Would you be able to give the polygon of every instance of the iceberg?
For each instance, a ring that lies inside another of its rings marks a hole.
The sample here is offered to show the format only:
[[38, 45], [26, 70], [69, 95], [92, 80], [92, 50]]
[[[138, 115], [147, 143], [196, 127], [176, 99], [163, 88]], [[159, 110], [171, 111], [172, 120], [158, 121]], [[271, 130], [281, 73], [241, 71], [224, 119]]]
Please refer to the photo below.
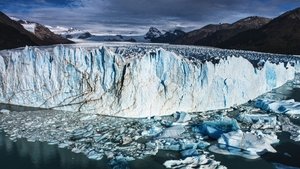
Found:
[[226, 169], [226, 167], [221, 165], [220, 166], [220, 162], [215, 161], [211, 159], [210, 159], [204, 155], [199, 155], [201, 156], [188, 157], [182, 160], [169, 160], [163, 163], [166, 168], [180, 168], [184, 169], [193, 168], [199, 168], [216, 169]]
[[175, 112], [177, 113], [173, 115], [176, 117], [177, 117], [177, 121], [174, 123], [172, 124], [175, 125], [180, 124], [178, 125], [183, 124], [185, 124], [192, 119], [192, 116], [185, 112]]
[[288, 100], [282, 100], [278, 101], [266, 99], [258, 99], [257, 101], [256, 99], [255, 105], [257, 108], [261, 108], [263, 110], [272, 112], [276, 113], [289, 114], [291, 115], [300, 114], [300, 103], [295, 101], [294, 99]]
[[224, 133], [232, 132], [233, 131], [237, 131], [240, 129], [239, 125], [235, 119], [225, 118], [220, 118], [222, 119], [211, 121], [206, 121], [198, 127], [194, 127], [193, 130], [200, 133], [204, 135], [206, 135], [212, 138], [217, 139]]
[[256, 124], [251, 126], [253, 127], [251, 128], [264, 128], [262, 129], [271, 128], [275, 128], [277, 125], [277, 117], [275, 116], [271, 116], [267, 114], [252, 114], [242, 113], [236, 118], [240, 121], [247, 124]]
[[9, 114], [10, 112], [10, 110], [4, 109], [0, 109], [0, 114]]
[[[0, 102], [19, 105], [73, 111], [80, 111], [108, 115], [127, 117], [146, 117], [168, 115], [178, 112], [197, 112], [216, 109], [220, 109], [243, 103], [275, 88], [294, 78], [295, 68], [288, 63], [276, 62], [276, 61], [287, 57], [265, 54], [208, 48], [183, 46], [161, 45], [123, 44], [88, 44], [84, 46], [73, 45], [42, 47], [28, 47], [17, 49], [0, 51]], [[265, 59], [264, 65], [257, 68], [252, 59], [257, 60]]]
[[265, 152], [271, 152], [275, 153], [277, 151], [270, 145], [279, 142], [275, 133], [267, 134], [265, 134], [258, 130], [254, 132], [244, 132], [240, 130], [236, 131], [235, 131], [223, 134], [218, 140], [218, 144], [217, 145], [213, 145], [209, 147], [209, 150], [216, 153], [228, 155], [236, 155], [244, 157], [250, 159], [255, 159], [260, 157], [259, 155], [263, 154]]

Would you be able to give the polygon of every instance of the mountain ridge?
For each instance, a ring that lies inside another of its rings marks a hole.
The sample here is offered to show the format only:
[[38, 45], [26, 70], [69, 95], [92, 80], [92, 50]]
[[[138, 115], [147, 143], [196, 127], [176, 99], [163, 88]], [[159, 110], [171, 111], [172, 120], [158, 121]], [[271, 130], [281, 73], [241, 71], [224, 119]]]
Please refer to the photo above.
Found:
[[37, 35], [35, 32], [31, 32], [25, 29], [22, 25], [22, 24], [12, 19], [2, 12], [0, 10], [0, 50], [5, 49], [10, 49], [19, 47], [23, 47], [27, 45], [33, 46], [48, 45], [66, 43], [74, 43], [71, 41], [63, 38], [51, 32], [50, 30], [39, 24], [37, 30]]
[[300, 54], [300, 29], [299, 31], [300, 23], [300, 7], [295, 9], [287, 12], [275, 18], [267, 24], [258, 29], [254, 29], [242, 32], [231, 38], [215, 46], [218, 47], [232, 49], [252, 50], [262, 52], [276, 53], [291, 54]]

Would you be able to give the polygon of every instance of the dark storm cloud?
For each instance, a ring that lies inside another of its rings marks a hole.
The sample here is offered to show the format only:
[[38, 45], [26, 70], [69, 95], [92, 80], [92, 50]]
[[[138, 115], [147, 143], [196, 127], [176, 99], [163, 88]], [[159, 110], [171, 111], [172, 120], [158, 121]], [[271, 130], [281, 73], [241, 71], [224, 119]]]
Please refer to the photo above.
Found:
[[34, 0], [30, 1], [26, 0], [17, 0], [12, 2], [7, 0], [1, 0], [0, 7], [12, 15], [19, 17], [25, 17], [45, 24], [58, 25], [74, 26], [96, 31], [105, 32], [109, 31], [117, 33], [122, 33], [134, 30], [134, 32], [145, 32], [149, 26], [155, 26], [160, 28], [169, 29], [175, 27], [182, 27], [188, 29], [198, 28], [208, 23], [231, 22], [252, 15], [256, 15], [269, 17], [273, 17], [278, 15], [284, 11], [300, 6], [300, 0]]

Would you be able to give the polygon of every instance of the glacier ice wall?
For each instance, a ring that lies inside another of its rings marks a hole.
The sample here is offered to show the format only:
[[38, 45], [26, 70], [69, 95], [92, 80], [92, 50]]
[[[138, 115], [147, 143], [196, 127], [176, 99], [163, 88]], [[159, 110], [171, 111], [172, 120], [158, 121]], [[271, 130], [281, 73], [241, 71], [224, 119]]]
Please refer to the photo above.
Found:
[[29, 106], [77, 111], [78, 110], [103, 114], [128, 117], [143, 117], [157, 115], [166, 115], [178, 111], [193, 112], [224, 108], [243, 103], [277, 87], [294, 78], [295, 68], [282, 63], [276, 64], [266, 61], [263, 67], [255, 68], [246, 58], [233, 56], [220, 59], [217, 64], [208, 61], [192, 60], [162, 47], [136, 48], [136, 50], [122, 49], [116, 46], [88, 47], [75, 47], [57, 46], [50, 49], [27, 47], [21, 50], [15, 50], [1, 51], [0, 56], [0, 102]]

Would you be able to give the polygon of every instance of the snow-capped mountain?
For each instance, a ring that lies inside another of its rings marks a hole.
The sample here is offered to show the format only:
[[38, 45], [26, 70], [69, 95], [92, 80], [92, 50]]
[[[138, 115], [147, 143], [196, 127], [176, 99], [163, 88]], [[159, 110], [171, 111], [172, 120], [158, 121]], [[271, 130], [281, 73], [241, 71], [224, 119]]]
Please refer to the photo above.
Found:
[[59, 35], [64, 38], [71, 39], [84, 39], [88, 38], [92, 36], [88, 31], [84, 31], [76, 28], [66, 28], [68, 27], [57, 26], [43, 25], [36, 22], [29, 21], [20, 19], [15, 17], [9, 17], [13, 20], [18, 22], [28, 31], [34, 33], [37, 26], [41, 27], [42, 26], [48, 29], [52, 32], [57, 35]]
[[14, 17], [11, 17], [9, 18], [17, 22], [23, 26], [26, 30], [32, 33], [40, 39], [47, 41], [54, 41], [60, 43], [65, 43], [72, 42], [65, 37], [59, 35], [49, 29], [48, 27], [36, 22], [19, 19]]
[[149, 39], [149, 40], [157, 38], [163, 35], [158, 29], [154, 27], [150, 27], [148, 32], [146, 33], [145, 38], [145, 39]]
[[154, 27], [150, 27], [149, 31], [146, 33], [145, 38], [151, 42], [158, 43], [170, 43], [174, 42], [179, 38], [180, 38], [186, 34], [184, 31], [177, 29], [172, 30], [168, 31], [162, 31], [166, 33], [163, 33], [158, 29]]
[[129, 36], [131, 35], [94, 35], [90, 37], [86, 40], [92, 41], [107, 42], [151, 42], [147, 39], [145, 39], [143, 35]]
[[34, 46], [45, 45], [60, 44], [69, 43], [73, 43], [73, 42], [58, 35], [56, 35], [48, 29], [42, 25], [34, 22], [31, 22], [20, 20], [16, 18], [11, 18], [4, 14], [5, 13], [0, 12], [0, 49], [7, 49], [21, 47], [28, 45], [36, 45]]
[[21, 24], [26, 30], [30, 32], [35, 33], [35, 29], [37, 25], [37, 23], [28, 21], [15, 18], [13, 18], [13, 19]]
[[92, 34], [90, 32], [81, 30], [76, 28], [69, 28], [58, 26], [55, 27], [51, 26], [45, 26], [48, 28], [53, 32], [59, 35], [60, 35], [65, 38], [72, 39], [86, 39], [92, 36]]

